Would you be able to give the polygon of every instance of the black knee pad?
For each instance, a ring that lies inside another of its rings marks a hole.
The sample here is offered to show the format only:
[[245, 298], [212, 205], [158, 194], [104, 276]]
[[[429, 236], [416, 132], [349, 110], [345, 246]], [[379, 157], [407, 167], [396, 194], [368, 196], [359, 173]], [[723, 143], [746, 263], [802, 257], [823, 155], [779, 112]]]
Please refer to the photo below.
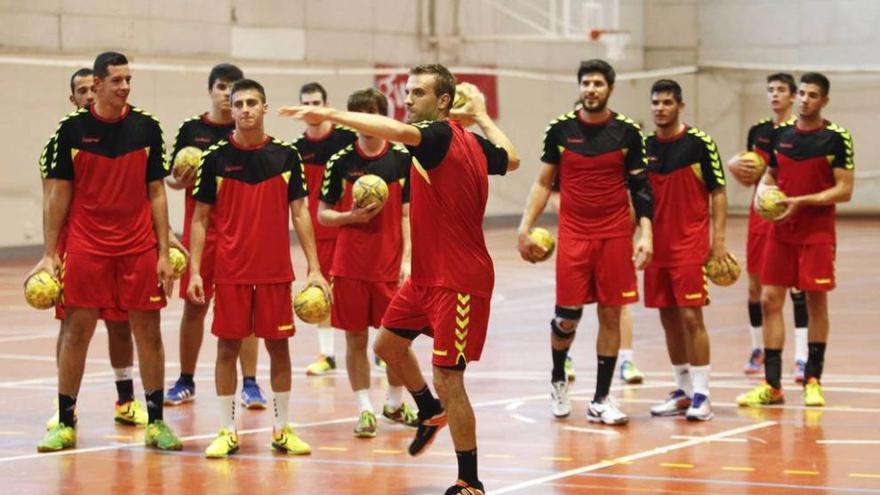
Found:
[[790, 290], [790, 296], [793, 303], [798, 304], [798, 303], [805, 304], [806, 300], [805, 293], [802, 291]]
[[557, 305], [555, 309], [556, 316], [551, 322], [551, 328], [552, 332], [556, 337], [567, 341], [574, 338], [578, 324], [583, 312], [582, 308], [576, 309], [565, 308]]

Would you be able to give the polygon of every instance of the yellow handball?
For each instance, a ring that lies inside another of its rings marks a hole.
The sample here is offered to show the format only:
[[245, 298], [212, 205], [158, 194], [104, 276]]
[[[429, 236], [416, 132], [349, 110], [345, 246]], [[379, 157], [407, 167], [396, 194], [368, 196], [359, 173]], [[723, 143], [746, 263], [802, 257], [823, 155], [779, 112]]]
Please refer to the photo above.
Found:
[[777, 203], [787, 198], [784, 192], [776, 188], [768, 188], [761, 191], [756, 199], [756, 211], [761, 217], [771, 221], [774, 221], [786, 211], [787, 205]]
[[543, 261], [551, 257], [555, 249], [555, 240], [553, 234], [543, 228], [534, 228], [528, 233], [532, 240], [545, 250], [545, 254], [539, 259], [536, 261]]
[[174, 158], [173, 165], [173, 170], [175, 175], [178, 176], [185, 172], [188, 169], [193, 169], [197, 168], [201, 160], [202, 150], [193, 146], [188, 146], [181, 149]]
[[470, 98], [465, 88], [462, 84], [458, 84], [456, 88], [455, 94], [452, 106], [453, 109], [461, 109], [466, 106], [470, 102]]
[[324, 292], [320, 287], [312, 285], [306, 287], [298, 292], [293, 299], [294, 310], [297, 316], [304, 322], [314, 324], [325, 320], [330, 314], [330, 302]]
[[706, 263], [705, 268], [706, 274], [710, 281], [719, 286], [729, 286], [735, 283], [738, 279], [741, 273], [741, 268], [735, 256], [730, 252], [727, 257], [719, 261], [711, 259]]
[[188, 265], [188, 261], [186, 255], [179, 249], [175, 247], [169, 247], [169, 258], [173, 271], [173, 277], [175, 280], [180, 278], [185, 272]]
[[767, 165], [762, 156], [755, 152], [751, 151], [748, 151], [741, 153], [740, 158], [744, 160], [749, 160], [755, 163], [756, 169], [752, 178], [752, 182], [756, 182], [761, 179], [766, 169]]
[[352, 187], [352, 194], [354, 201], [357, 206], [362, 208], [374, 203], [380, 206], [384, 204], [388, 197], [389, 192], [386, 182], [380, 177], [373, 174], [367, 174], [358, 178], [354, 183]]
[[29, 277], [25, 283], [25, 298], [28, 304], [33, 308], [42, 310], [51, 308], [57, 304], [61, 296], [62, 287], [59, 281], [47, 271], [43, 270]]

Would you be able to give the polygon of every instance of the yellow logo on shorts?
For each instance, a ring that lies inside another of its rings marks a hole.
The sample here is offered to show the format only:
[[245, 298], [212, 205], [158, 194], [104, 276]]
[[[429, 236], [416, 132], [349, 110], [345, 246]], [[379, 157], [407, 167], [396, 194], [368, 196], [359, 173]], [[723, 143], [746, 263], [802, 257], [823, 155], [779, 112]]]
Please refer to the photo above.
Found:
[[279, 325], [277, 329], [280, 331], [291, 331], [294, 329], [294, 325], [292, 322], [291, 324], [283, 325]]
[[637, 291], [626, 291], [621, 293], [622, 295], [622, 297], [633, 297], [637, 296]]
[[699, 292], [701, 293], [695, 293], [685, 294], [685, 299], [687, 300], [691, 300], [698, 299], [703, 297], [703, 293]]
[[829, 278], [823, 278], [819, 279], [815, 279], [815, 283], [818, 284], [829, 284], [831, 283], [831, 279]]
[[433, 354], [440, 356], [447, 356], [448, 354], [449, 353], [445, 350], [440, 350], [434, 349], [433, 352]]
[[149, 299], [150, 303], [159, 302], [162, 300], [162, 297], [160, 296], [151, 296]]

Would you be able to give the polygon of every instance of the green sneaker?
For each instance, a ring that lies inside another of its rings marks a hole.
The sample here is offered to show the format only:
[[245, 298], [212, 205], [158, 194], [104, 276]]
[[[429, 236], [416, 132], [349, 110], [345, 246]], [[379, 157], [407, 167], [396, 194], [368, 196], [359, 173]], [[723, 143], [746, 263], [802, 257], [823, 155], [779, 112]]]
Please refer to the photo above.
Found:
[[622, 362], [620, 366], [620, 378], [627, 384], [639, 384], [643, 383], [644, 377], [643, 373], [638, 369], [633, 361], [626, 360]]
[[564, 367], [565, 374], [568, 382], [574, 382], [576, 377], [572, 359], [570, 356], [566, 356]]
[[412, 409], [404, 402], [396, 409], [392, 409], [387, 405], [383, 406], [383, 416], [387, 419], [392, 422], [401, 424], [411, 428], [416, 428], [419, 426], [420, 422], [417, 415], [417, 412]]
[[59, 423], [47, 433], [37, 446], [37, 451], [42, 453], [47, 452], [55, 452], [76, 447], [76, 432], [75, 428]]
[[148, 424], [146, 428], [145, 439], [145, 445], [149, 447], [155, 447], [161, 450], [182, 450], [182, 444], [170, 427], [163, 420], [157, 420], [152, 423]]
[[354, 430], [354, 436], [360, 438], [372, 438], [376, 436], [377, 432], [377, 422], [375, 413], [371, 411], [362, 411], [357, 424]]

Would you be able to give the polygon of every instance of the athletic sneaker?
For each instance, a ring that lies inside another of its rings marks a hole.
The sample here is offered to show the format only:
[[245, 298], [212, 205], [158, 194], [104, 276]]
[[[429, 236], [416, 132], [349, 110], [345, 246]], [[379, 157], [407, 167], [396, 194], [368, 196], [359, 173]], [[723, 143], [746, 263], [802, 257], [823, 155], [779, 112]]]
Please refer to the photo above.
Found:
[[807, 382], [804, 387], [803, 399], [806, 406], [817, 407], [825, 406], [824, 392], [820, 383], [815, 377], [811, 377]]
[[686, 413], [686, 419], [689, 421], [710, 421], [714, 416], [709, 398], [703, 394], [699, 393], [695, 393], [691, 404]]
[[148, 415], [146, 409], [137, 400], [133, 400], [121, 404], [117, 403], [115, 405], [114, 416], [114, 422], [121, 424], [133, 426], [145, 426], [148, 421]]
[[621, 363], [619, 370], [620, 378], [627, 384], [641, 384], [644, 380], [644, 374], [638, 369], [633, 361], [627, 360]]
[[692, 402], [683, 390], [677, 389], [671, 393], [663, 403], [653, 406], [650, 411], [652, 416], [661, 417], [674, 416], [684, 414], [688, 411], [691, 406]]
[[[56, 398], [54, 401], [54, 407], [55, 411], [53, 415], [47, 420], [46, 425], [46, 432], [54, 429], [60, 424], [60, 420], [58, 408], [58, 401]], [[76, 423], [78, 416], [76, 411], [74, 411], [74, 422]]]
[[762, 349], [758, 348], [752, 350], [752, 352], [749, 359], [744, 367], [744, 373], [749, 376], [757, 374], [761, 372], [764, 360], [764, 354]]
[[564, 364], [564, 369], [567, 381], [572, 382], [576, 380], [576, 374], [573, 366], [573, 362], [571, 356], [567, 354]]
[[354, 436], [360, 438], [374, 438], [377, 434], [377, 422], [375, 413], [371, 411], [361, 411], [358, 422], [354, 430]]
[[473, 486], [462, 480], [457, 480], [456, 484], [450, 487], [446, 490], [444, 495], [484, 495], [485, 491], [482, 483], [477, 481], [477, 486]]
[[623, 425], [629, 422], [628, 416], [624, 413], [609, 395], [599, 402], [591, 401], [588, 407], [587, 414], [587, 421], [601, 423], [608, 425]]
[[42, 453], [45, 452], [54, 452], [68, 449], [75, 448], [76, 444], [76, 432], [75, 428], [58, 423], [55, 427], [49, 430], [41, 441], [37, 444], [37, 451]]
[[174, 384], [166, 393], [164, 399], [164, 405], [174, 406], [179, 405], [185, 402], [189, 402], [194, 400], [196, 396], [194, 383], [186, 382], [179, 378]]
[[321, 355], [318, 360], [312, 363], [307, 367], [306, 374], [309, 376], [319, 376], [324, 375], [336, 369], [336, 365], [335, 358], [333, 357]]
[[241, 394], [241, 401], [243, 406], [248, 409], [265, 409], [267, 405], [267, 400], [264, 396], [261, 389], [255, 380], [244, 379]]
[[553, 389], [551, 392], [551, 411], [555, 417], [560, 418], [569, 416], [571, 412], [571, 404], [568, 395], [568, 383], [564, 381], [552, 382]]
[[145, 437], [145, 445], [149, 447], [155, 447], [161, 450], [182, 450], [182, 443], [175, 434], [165, 422], [161, 420], [157, 420], [147, 425]]
[[309, 445], [298, 437], [290, 424], [286, 424], [280, 432], [273, 431], [271, 446], [276, 451], [292, 455], [308, 455], [312, 452]]
[[441, 410], [440, 412], [429, 418], [421, 419], [414, 437], [409, 446], [408, 451], [411, 456], [416, 456], [423, 452], [433, 441], [437, 432], [447, 424], [447, 415], [445, 410]]
[[205, 456], [208, 458], [223, 458], [236, 453], [239, 449], [239, 441], [236, 432], [225, 428], [219, 431], [218, 435], [210, 445], [205, 449]]
[[398, 423], [411, 428], [417, 428], [420, 423], [417, 412], [412, 409], [404, 402], [396, 409], [392, 409], [387, 405], [383, 405], [383, 417], [394, 423]]
[[782, 390], [774, 388], [765, 382], [757, 386], [748, 392], [738, 395], [736, 401], [739, 406], [755, 406], [779, 404], [784, 404], [784, 396]]
[[804, 384], [806, 361], [802, 360], [796, 360], [794, 370], [793, 369], [794, 380], [796, 384]]

